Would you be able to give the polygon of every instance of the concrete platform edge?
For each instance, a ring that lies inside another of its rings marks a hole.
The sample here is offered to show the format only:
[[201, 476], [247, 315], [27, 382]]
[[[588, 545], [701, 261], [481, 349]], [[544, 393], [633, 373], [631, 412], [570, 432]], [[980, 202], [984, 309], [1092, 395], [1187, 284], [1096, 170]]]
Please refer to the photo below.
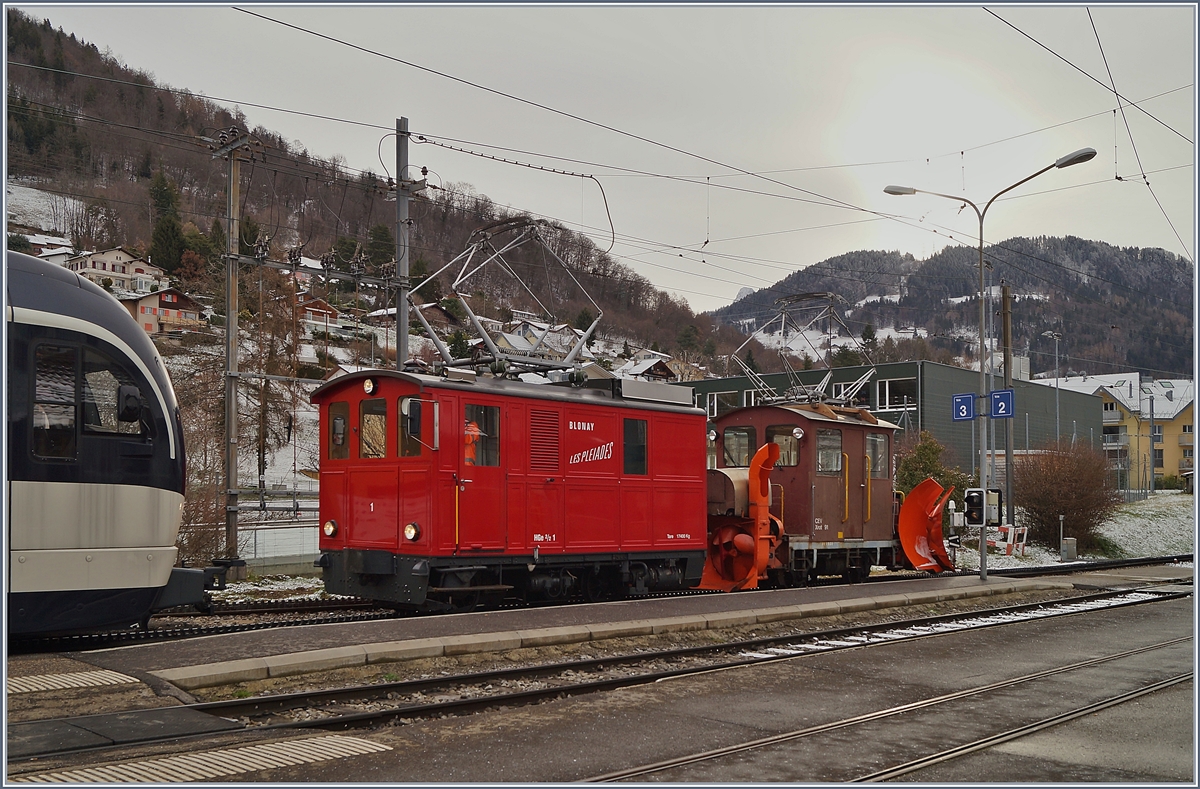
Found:
[[1055, 589], [1072, 590], [1075, 584], [1066, 581], [998, 580], [981, 585], [906, 594], [894, 594], [832, 602], [813, 603], [720, 614], [703, 614], [655, 619], [431, 638], [408, 641], [374, 643], [159, 670], [150, 673], [184, 690], [190, 690], [338, 668], [480, 652], [497, 652], [520, 648], [693, 630], [714, 629], [931, 603], [949, 600]]

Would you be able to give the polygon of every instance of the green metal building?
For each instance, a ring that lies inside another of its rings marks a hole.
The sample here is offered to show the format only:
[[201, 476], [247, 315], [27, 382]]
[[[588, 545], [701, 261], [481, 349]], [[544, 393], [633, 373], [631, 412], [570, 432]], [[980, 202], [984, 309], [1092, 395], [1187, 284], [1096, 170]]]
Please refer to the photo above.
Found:
[[[848, 404], [866, 408], [877, 417], [898, 425], [904, 431], [928, 431], [947, 449], [942, 462], [974, 474], [978, 463], [978, 421], [953, 421], [952, 396], [978, 392], [979, 372], [927, 361], [912, 361], [833, 369], [824, 394], [837, 398], [873, 368], [873, 373]], [[1055, 440], [1056, 391], [1053, 387], [1027, 381], [1014, 381], [1013, 451], [1018, 456]], [[1063, 447], [1073, 442], [1102, 449], [1102, 400], [1097, 396], [1064, 390], [1058, 391], [1058, 419]], [[747, 376], [679, 383], [692, 388], [696, 405], [713, 417], [740, 406], [757, 404], [764, 396]], [[988, 445], [995, 448], [997, 470], [1004, 468], [1005, 419], [990, 420]], [[784, 394], [792, 384], [787, 373], [761, 375], [762, 380], [778, 394]], [[831, 372], [825, 368], [794, 373], [804, 385], [815, 387]], [[989, 389], [1003, 389], [1003, 378], [998, 374]], [[988, 411], [988, 401], [976, 401], [976, 413]]]

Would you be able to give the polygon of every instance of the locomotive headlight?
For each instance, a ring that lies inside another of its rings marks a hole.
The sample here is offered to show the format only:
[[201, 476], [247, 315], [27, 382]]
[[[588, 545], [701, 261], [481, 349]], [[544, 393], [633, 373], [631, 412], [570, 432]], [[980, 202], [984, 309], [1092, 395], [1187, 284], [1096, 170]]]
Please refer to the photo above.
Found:
[[376, 384], [374, 380], [369, 378], [363, 380], [363, 389], [365, 393], [369, 395], [374, 393], [376, 388]]
[[410, 541], [416, 541], [420, 535], [420, 526], [415, 522], [410, 522], [404, 526], [404, 537]]
[[804, 432], [802, 428], [796, 426], [792, 432], [793, 437], [797, 440], [801, 440], [804, 436]]
[[707, 434], [707, 437], [710, 442], [715, 442], [718, 436], [718, 432], [714, 429], [710, 429]]
[[337, 532], [338, 526], [335, 520], [329, 520], [324, 523], [322, 528], [323, 532], [326, 537], [333, 537]]

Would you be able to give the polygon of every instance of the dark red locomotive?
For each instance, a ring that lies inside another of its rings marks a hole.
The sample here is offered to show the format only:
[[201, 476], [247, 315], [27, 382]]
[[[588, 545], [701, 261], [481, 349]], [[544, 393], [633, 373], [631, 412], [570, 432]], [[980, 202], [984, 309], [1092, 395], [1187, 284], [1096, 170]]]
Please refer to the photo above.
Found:
[[780, 403], [737, 409], [713, 420], [710, 436], [710, 464], [725, 475], [749, 468], [756, 451], [763, 445], [776, 444], [780, 455], [770, 473], [771, 500], [770, 513], [780, 524], [780, 534], [772, 546], [773, 557], [765, 573], [774, 586], [789, 586], [806, 582], [820, 575], [842, 575], [852, 582], [866, 578], [872, 566], [912, 567], [898, 538], [892, 462], [893, 439], [897, 426], [874, 417], [868, 410], [817, 403], [805, 404]]
[[489, 598], [559, 599], [578, 593], [591, 600], [698, 585], [706, 558], [705, 414], [691, 405], [687, 389], [637, 381], [605, 381], [602, 388], [536, 385], [453, 370], [445, 377], [367, 369], [338, 378], [317, 389], [312, 398], [321, 410], [321, 567], [328, 592], [362, 596], [412, 608], [461, 608]]

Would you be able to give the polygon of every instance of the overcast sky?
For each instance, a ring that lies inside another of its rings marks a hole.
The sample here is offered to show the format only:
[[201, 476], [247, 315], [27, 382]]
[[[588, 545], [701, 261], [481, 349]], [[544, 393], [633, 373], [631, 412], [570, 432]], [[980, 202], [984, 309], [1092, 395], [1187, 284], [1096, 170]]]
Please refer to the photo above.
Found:
[[[983, 206], [995, 193], [1082, 147], [1100, 152], [1090, 163], [1046, 173], [997, 201], [987, 214], [986, 242], [1018, 236], [1072, 235], [1122, 246], [1160, 247], [1191, 259], [1195, 253], [1196, 16], [1194, 6], [1138, 6], [1055, 7], [563, 6], [243, 6], [247, 10], [346, 42], [338, 43], [224, 6], [19, 6], [170, 84], [206, 96], [329, 116], [394, 129], [396, 117], [407, 116], [413, 133], [461, 141], [458, 146], [598, 177], [618, 236], [613, 256], [702, 311], [729, 304], [742, 287], [763, 288], [798, 268], [856, 249], [902, 250], [923, 259], [955, 240], [976, 244], [978, 221], [970, 208], [936, 196], [885, 196], [888, 183], [963, 196]], [[412, 145], [411, 162], [429, 167], [431, 183], [466, 182], [496, 202], [583, 227], [603, 250], [611, 242], [602, 194], [592, 181], [503, 164], [428, 145]], [[354, 169], [394, 170], [394, 139], [377, 129], [242, 106], [249, 120], [302, 143], [316, 156], [342, 155]], [[1139, 105], [1118, 110], [1119, 95]]]

